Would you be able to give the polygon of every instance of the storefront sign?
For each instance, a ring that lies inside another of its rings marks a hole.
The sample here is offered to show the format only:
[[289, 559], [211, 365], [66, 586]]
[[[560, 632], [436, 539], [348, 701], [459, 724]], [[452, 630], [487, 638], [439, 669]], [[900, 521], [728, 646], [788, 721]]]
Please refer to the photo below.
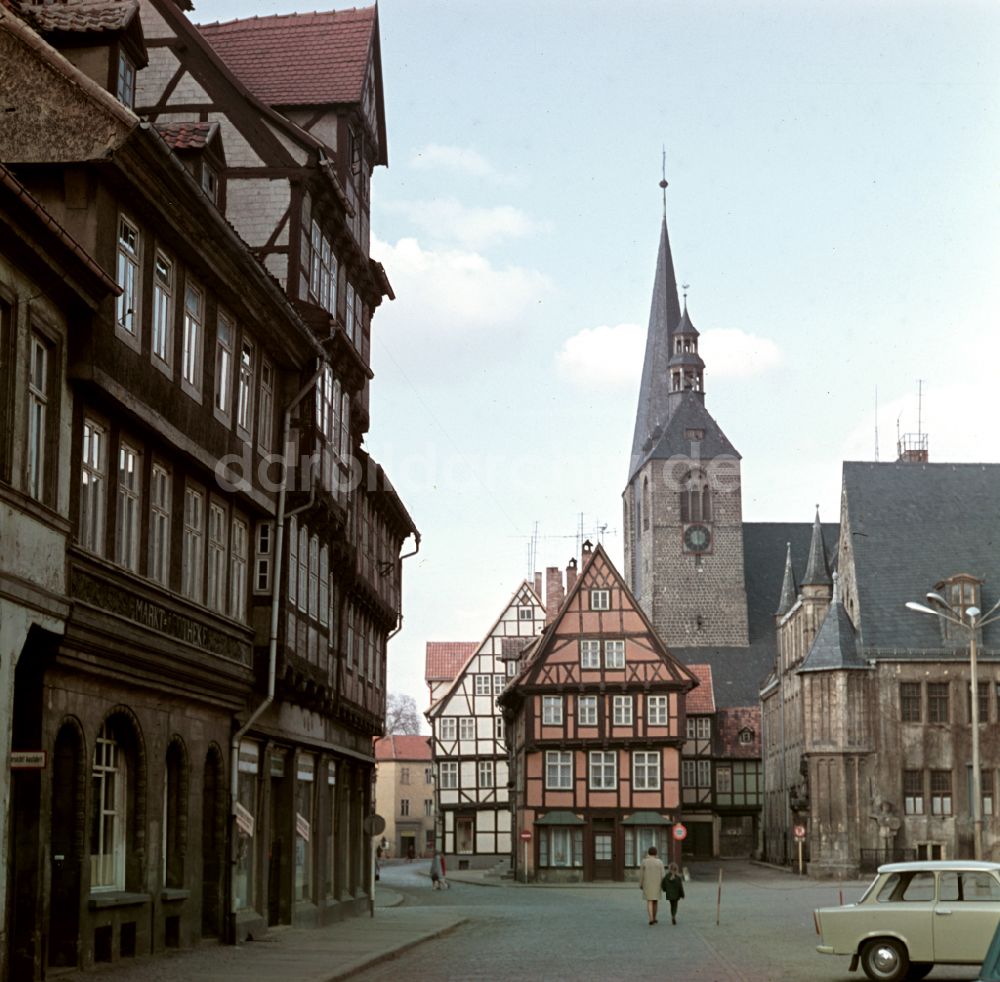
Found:
[[310, 823], [305, 817], [298, 813], [296, 813], [296, 834], [305, 842], [309, 842], [310, 836]]
[[234, 814], [237, 826], [241, 832], [252, 838], [254, 834], [255, 820], [253, 814], [238, 802], [234, 806]]

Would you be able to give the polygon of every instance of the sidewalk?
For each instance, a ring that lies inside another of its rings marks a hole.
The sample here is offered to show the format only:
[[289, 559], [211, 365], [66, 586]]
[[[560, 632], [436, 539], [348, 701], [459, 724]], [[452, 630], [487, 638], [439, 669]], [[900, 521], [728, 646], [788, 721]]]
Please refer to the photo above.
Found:
[[60, 982], [93, 982], [96, 978], [108, 982], [298, 982], [331, 982], [347, 977], [367, 967], [393, 957], [414, 946], [448, 933], [467, 919], [435, 908], [401, 906], [402, 896], [389, 888], [376, 891], [376, 916], [354, 917], [323, 928], [272, 928], [264, 939], [233, 946], [208, 944], [197, 949], [97, 966], [94, 970], [60, 976]]

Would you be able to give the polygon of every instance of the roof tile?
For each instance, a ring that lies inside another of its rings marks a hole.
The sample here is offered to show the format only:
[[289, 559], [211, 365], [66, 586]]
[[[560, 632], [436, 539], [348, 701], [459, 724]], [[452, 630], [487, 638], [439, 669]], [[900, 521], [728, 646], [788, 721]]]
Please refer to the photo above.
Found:
[[430, 738], [425, 736], [409, 735], [392, 735], [375, 740], [375, 756], [377, 761], [397, 760], [402, 761], [431, 761]]
[[711, 666], [707, 664], [688, 664], [688, 668], [696, 675], [700, 684], [686, 694], [686, 711], [687, 715], [714, 713], [716, 710], [713, 687], [712, 670]]
[[425, 680], [429, 682], [434, 681], [447, 681], [453, 679], [468, 659], [479, 648], [479, 642], [426, 642]]
[[171, 148], [175, 150], [198, 149], [204, 148], [211, 139], [218, 126], [217, 122], [184, 121], [180, 122], [154, 123], [155, 128]]
[[64, 0], [64, 2], [43, 4], [24, 2], [18, 4], [19, 11], [40, 33], [65, 32], [81, 33], [122, 31], [127, 27], [138, 10], [138, 0]]

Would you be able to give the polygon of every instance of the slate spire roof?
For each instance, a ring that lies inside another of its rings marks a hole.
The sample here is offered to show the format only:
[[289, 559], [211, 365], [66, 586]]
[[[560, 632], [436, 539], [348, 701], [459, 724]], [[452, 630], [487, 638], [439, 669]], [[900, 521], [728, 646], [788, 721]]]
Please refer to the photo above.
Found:
[[791, 544], [789, 541], [786, 545], [786, 554], [785, 567], [778, 607], [774, 616], [781, 617], [788, 613], [795, 604], [798, 593], [792, 562]]
[[807, 655], [798, 671], [805, 672], [845, 669], [862, 669], [868, 667], [865, 661], [859, 654], [855, 630], [841, 601], [837, 574], [833, 573], [833, 593], [831, 605]]
[[646, 458], [666, 424], [668, 413], [668, 364], [670, 359], [672, 328], [682, 320], [665, 214], [662, 223], [637, 410], [631, 457], [629, 480], [633, 476]]
[[818, 505], [813, 526], [812, 538], [806, 572], [802, 582], [802, 586], [828, 585], [832, 582], [828, 558], [819, 515]]

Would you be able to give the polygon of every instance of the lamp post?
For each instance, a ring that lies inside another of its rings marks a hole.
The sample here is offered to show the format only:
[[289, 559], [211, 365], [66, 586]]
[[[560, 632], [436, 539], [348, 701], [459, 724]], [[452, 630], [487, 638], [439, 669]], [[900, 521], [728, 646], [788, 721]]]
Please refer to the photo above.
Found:
[[974, 858], [981, 861], [983, 852], [982, 832], [983, 826], [979, 734], [979, 711], [977, 665], [977, 631], [1000, 618], [1000, 600], [984, 616], [976, 606], [955, 610], [939, 594], [932, 592], [926, 595], [928, 601], [936, 606], [931, 607], [915, 602], [906, 602], [907, 609], [930, 615], [954, 625], [968, 634], [970, 663], [972, 777], [972, 808], [974, 835]]

